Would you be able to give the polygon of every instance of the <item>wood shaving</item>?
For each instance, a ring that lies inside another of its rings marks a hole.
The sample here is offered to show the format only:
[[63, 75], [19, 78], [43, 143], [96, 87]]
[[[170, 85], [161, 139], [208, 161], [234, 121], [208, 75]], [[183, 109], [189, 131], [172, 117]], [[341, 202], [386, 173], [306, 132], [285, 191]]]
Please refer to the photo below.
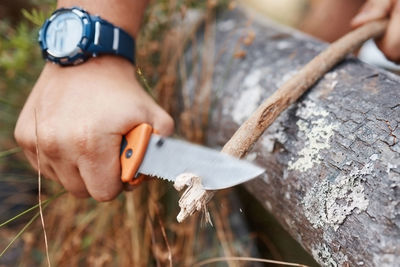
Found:
[[201, 181], [200, 177], [194, 174], [190, 173], [183, 173], [176, 178], [174, 185], [175, 189], [180, 191], [186, 186], [187, 186], [178, 203], [181, 210], [177, 216], [177, 221], [181, 222], [191, 215], [197, 211], [204, 210], [206, 222], [212, 224], [206, 205], [210, 199], [211, 199], [212, 195], [208, 194], [204, 188]]

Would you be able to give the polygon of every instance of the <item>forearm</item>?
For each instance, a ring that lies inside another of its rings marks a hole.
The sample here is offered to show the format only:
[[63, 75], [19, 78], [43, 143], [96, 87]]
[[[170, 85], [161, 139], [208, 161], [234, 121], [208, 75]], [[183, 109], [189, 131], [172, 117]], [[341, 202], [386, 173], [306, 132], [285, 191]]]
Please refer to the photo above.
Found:
[[148, 0], [58, 0], [57, 8], [65, 7], [69, 7], [76, 6], [83, 8], [93, 15], [98, 15], [131, 34], [132, 36], [136, 37], [140, 27], [144, 12], [148, 2]]

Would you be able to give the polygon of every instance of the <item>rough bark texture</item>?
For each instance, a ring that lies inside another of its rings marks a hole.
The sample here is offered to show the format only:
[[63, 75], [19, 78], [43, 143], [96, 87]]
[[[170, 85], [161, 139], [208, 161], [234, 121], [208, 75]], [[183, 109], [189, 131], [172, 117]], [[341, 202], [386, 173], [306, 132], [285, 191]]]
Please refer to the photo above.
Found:
[[[246, 187], [322, 265], [333, 266], [349, 265], [376, 266], [396, 266], [400, 261], [400, 130], [400, 78], [390, 73], [366, 65], [351, 57], [328, 73], [299, 101], [283, 112], [261, 137], [247, 157], [268, 169], [263, 177], [246, 183]], [[208, 144], [212, 146], [222, 146], [257, 107], [279, 87], [327, 46], [323, 43], [302, 34], [247, 15], [239, 11], [233, 11], [219, 16], [216, 27], [215, 65], [214, 69], [212, 106], [208, 132]], [[187, 87], [195, 84], [196, 78], [194, 73], [188, 80]], [[238, 50], [245, 51], [245, 58], [234, 58], [234, 54], [239, 55]], [[254, 33], [256, 38], [249, 43], [245, 38]]]

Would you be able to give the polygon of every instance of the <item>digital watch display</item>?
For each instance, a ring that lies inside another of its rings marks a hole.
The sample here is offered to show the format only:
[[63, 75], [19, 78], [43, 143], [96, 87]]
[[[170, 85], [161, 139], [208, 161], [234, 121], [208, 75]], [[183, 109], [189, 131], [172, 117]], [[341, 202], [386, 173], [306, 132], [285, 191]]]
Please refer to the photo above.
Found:
[[127, 59], [134, 64], [134, 56], [135, 44], [134, 40], [130, 35], [120, 28], [115, 26], [98, 16], [93, 16], [81, 8], [75, 7], [71, 8], [64, 8], [56, 10], [49, 19], [45, 21], [39, 32], [39, 42], [45, 59], [64, 66], [71, 65], [75, 65], [83, 62], [90, 58], [103, 54], [111, 54], [121, 56]]

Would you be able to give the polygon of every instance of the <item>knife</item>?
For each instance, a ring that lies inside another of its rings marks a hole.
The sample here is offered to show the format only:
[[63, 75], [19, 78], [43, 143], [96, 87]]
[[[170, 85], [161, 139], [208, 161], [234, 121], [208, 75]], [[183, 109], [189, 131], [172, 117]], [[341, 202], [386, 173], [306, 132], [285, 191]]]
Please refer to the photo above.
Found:
[[149, 124], [142, 123], [129, 132], [123, 139], [121, 146], [120, 160], [122, 169], [121, 172], [121, 180], [126, 183], [137, 185], [143, 181], [147, 175], [174, 182], [176, 177], [181, 174], [187, 172], [195, 174], [201, 178], [204, 189], [209, 190], [217, 190], [231, 187], [257, 177], [266, 170], [244, 160], [239, 159], [212, 149], [177, 139], [164, 137], [157, 134]]

